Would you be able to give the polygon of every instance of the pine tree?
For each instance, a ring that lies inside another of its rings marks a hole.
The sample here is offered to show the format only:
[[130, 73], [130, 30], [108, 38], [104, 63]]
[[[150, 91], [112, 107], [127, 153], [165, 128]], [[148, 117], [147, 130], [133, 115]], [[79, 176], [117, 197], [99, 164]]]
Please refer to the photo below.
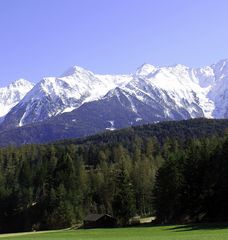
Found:
[[133, 217], [135, 213], [135, 199], [133, 193], [132, 184], [130, 181], [129, 175], [126, 169], [126, 168], [124, 160], [123, 158], [122, 161], [118, 163], [116, 167], [115, 178], [115, 192], [112, 205], [113, 209], [114, 216], [118, 219], [119, 224], [123, 226], [128, 224], [131, 217]]

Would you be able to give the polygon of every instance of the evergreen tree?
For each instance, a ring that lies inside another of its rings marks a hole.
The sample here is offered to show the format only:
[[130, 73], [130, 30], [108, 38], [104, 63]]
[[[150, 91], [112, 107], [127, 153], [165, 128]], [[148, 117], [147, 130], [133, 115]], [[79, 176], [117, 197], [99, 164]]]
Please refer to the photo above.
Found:
[[115, 191], [112, 205], [113, 207], [113, 212], [115, 217], [117, 218], [120, 225], [127, 225], [129, 222], [130, 218], [134, 216], [135, 212], [135, 201], [133, 193], [132, 184], [130, 180], [128, 172], [127, 172], [124, 160], [123, 158], [117, 165], [115, 171]]

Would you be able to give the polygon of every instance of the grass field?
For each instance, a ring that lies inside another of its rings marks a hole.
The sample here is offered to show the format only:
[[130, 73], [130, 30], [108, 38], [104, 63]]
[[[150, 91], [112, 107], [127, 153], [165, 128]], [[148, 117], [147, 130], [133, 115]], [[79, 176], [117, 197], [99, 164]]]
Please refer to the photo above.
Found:
[[75, 230], [55, 231], [51, 232], [31, 233], [8, 235], [0, 235], [0, 239], [15, 240], [19, 239], [28, 240], [92, 240], [147, 240], [151, 239], [158, 240], [228, 240], [228, 226], [222, 225], [212, 226], [204, 225], [200, 225], [194, 226], [188, 225], [186, 226], [171, 226], [149, 227], [136, 227], [128, 228], [106, 229], [82, 230]]

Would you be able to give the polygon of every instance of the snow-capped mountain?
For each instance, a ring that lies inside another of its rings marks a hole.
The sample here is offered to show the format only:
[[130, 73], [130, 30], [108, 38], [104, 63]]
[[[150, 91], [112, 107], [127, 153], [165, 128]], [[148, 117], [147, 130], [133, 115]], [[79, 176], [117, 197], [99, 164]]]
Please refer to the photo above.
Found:
[[74, 66], [59, 77], [50, 77], [42, 79], [20, 102], [18, 105], [13, 108], [5, 118], [4, 123], [8, 127], [21, 126], [35, 122], [42, 121], [51, 117], [67, 112], [69, 112], [79, 107], [84, 103], [96, 100], [103, 96], [111, 89], [124, 84], [130, 80], [132, 76], [120, 75], [122, 76], [102, 75], [96, 75], [90, 71], [77, 66]]
[[[180, 64], [167, 67], [159, 67], [148, 64], [144, 64], [137, 69], [135, 73], [127, 75], [103, 75], [97, 74], [77, 66], [72, 67], [59, 77], [50, 77], [42, 79], [6, 116], [2, 124], [5, 128], [9, 128], [21, 126], [37, 122], [41, 122], [50, 118], [71, 112], [70, 117], [75, 123], [80, 122], [87, 121], [88, 125], [96, 122], [101, 129], [111, 129], [151, 122], [155, 122], [167, 120], [176, 120], [201, 117], [212, 118], [228, 118], [228, 60], [222, 60], [214, 65], [194, 69]], [[63, 117], [62, 120], [67, 121], [68, 117]]]
[[18, 104], [27, 93], [32, 89], [34, 85], [30, 82], [26, 80], [22, 79], [20, 79], [12, 83], [8, 86], [6, 87], [0, 88], [0, 119], [4, 117], [14, 106]]
[[214, 103], [215, 107], [213, 113], [213, 117], [216, 118], [228, 118], [228, 60], [222, 60], [216, 64], [212, 65], [212, 67], [214, 71], [214, 75], [213, 84], [211, 84], [211, 90], [208, 94], [208, 96]]

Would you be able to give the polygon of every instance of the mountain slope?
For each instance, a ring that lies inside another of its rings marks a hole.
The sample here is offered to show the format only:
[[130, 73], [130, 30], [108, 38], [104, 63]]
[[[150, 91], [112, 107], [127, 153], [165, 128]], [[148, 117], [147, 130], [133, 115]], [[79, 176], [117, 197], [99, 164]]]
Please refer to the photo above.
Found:
[[6, 87], [0, 88], [0, 118], [5, 116], [14, 106], [18, 104], [27, 93], [32, 89], [34, 85], [30, 82], [26, 80], [22, 79], [19, 79], [8, 86]]
[[215, 81], [212, 85], [211, 90], [208, 94], [209, 98], [214, 102], [215, 106], [215, 108], [213, 112], [213, 117], [216, 118], [228, 118], [228, 60], [221, 60], [216, 64], [212, 65], [214, 72]]
[[[24, 144], [39, 143], [48, 143], [63, 140], [67, 143], [74, 143], [78, 144], [82, 142], [95, 143], [99, 142], [100, 135], [95, 135], [94, 134], [101, 132], [105, 132], [102, 135], [105, 142], [107, 143], [113, 140], [118, 142], [119, 137], [129, 139], [133, 138], [137, 135], [149, 137], [153, 136], [162, 141], [167, 137], [175, 138], [177, 137], [183, 141], [193, 137], [206, 137], [214, 135], [218, 135], [222, 136], [228, 129], [228, 120], [226, 119], [217, 120], [211, 119], [193, 119], [181, 121], [179, 123], [171, 121], [154, 124], [148, 124], [141, 126], [136, 126], [123, 130], [109, 131], [109, 129], [105, 130], [101, 127], [96, 125], [95, 122], [93, 126], [91, 121], [83, 121], [78, 118], [78, 124], [76, 124], [72, 115], [71, 121], [66, 123], [62, 117], [58, 116], [62, 118], [61, 121], [48, 120], [41, 123], [38, 123], [0, 132], [0, 146], [3, 147], [11, 145], [19, 146]], [[113, 124], [107, 121], [105, 122], [106, 128], [110, 128]], [[87, 138], [83, 138], [88, 135], [94, 135], [94, 136], [88, 136]], [[82, 139], [76, 139], [74, 138], [81, 138]]]

